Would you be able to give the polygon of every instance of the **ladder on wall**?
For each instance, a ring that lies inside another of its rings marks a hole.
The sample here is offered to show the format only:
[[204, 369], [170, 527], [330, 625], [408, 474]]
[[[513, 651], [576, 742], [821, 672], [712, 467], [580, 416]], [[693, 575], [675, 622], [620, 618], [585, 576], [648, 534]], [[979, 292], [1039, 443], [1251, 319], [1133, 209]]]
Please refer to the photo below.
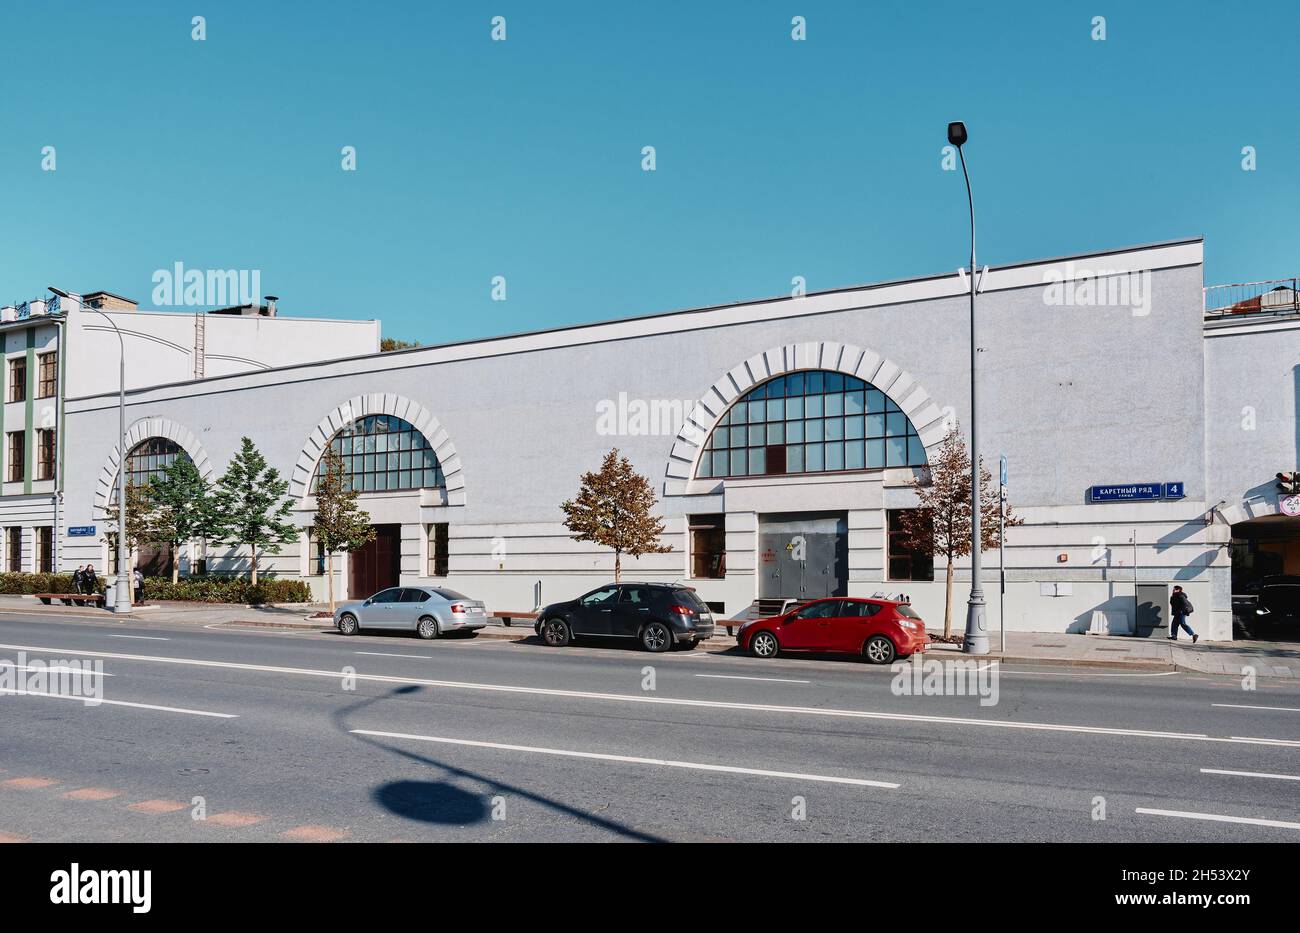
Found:
[[204, 379], [205, 357], [205, 316], [203, 312], [197, 312], [195, 317], [194, 362], [194, 379]]

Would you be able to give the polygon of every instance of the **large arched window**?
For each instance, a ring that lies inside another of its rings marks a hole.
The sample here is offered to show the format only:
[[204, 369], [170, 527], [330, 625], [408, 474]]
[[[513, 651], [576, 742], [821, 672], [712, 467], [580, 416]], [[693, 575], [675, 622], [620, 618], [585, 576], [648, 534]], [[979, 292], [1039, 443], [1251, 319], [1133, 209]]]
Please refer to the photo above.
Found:
[[[342, 459], [345, 472], [351, 479], [353, 489], [362, 492], [405, 490], [445, 486], [441, 464], [425, 436], [408, 422], [390, 415], [375, 415], [358, 419], [334, 436], [330, 443], [332, 448]], [[319, 464], [311, 486], [314, 494], [320, 471]]]
[[169, 439], [161, 437], [150, 437], [136, 445], [128, 454], [126, 464], [126, 483], [130, 486], [146, 486], [154, 477], [162, 477], [167, 467], [174, 461], [180, 457], [188, 459], [189, 455], [177, 444]]
[[710, 478], [816, 473], [926, 465], [926, 453], [909, 418], [886, 394], [863, 380], [837, 372], [816, 370], [790, 373], [762, 383], [738, 399], [715, 426], [700, 457], [696, 476]]

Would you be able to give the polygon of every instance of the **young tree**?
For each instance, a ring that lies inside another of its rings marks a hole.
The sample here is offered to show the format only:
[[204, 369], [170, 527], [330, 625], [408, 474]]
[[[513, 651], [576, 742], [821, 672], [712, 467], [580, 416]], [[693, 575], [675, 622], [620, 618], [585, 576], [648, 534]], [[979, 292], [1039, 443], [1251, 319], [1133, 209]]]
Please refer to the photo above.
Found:
[[[952, 638], [952, 594], [955, 559], [970, 555], [972, 523], [970, 471], [971, 461], [955, 422], [927, 470], [912, 483], [920, 508], [903, 511], [901, 518], [903, 533], [900, 543], [905, 547], [933, 556], [942, 556], [946, 563], [944, 638]], [[998, 488], [980, 460], [980, 487], [981, 552], [999, 547], [999, 520], [1000, 508]], [[1013, 515], [1008, 504], [1005, 522], [1007, 527], [1023, 524], [1023, 520]]]
[[182, 456], [174, 459], [160, 475], [153, 477], [143, 491], [150, 505], [150, 532], [152, 541], [169, 544], [172, 550], [172, 582], [177, 583], [179, 571], [179, 552], [181, 546], [195, 540], [213, 538], [220, 527], [211, 483], [203, 477], [190, 459]]
[[331, 614], [335, 608], [333, 577], [335, 552], [356, 550], [375, 538], [375, 530], [370, 524], [370, 515], [358, 506], [358, 491], [354, 489], [345, 472], [343, 460], [330, 446], [322, 457], [316, 490], [316, 513], [314, 523], [315, 537], [325, 553], [328, 596]]
[[259, 551], [264, 549], [269, 553], [279, 553], [279, 545], [297, 538], [297, 528], [287, 520], [292, 502], [284, 498], [289, 482], [281, 479], [278, 470], [270, 466], [248, 437], [242, 437], [241, 449], [231, 461], [215, 488], [214, 503], [218, 526], [213, 537], [225, 544], [248, 546], [251, 552], [251, 580], [255, 586], [258, 581]]
[[663, 520], [650, 514], [657, 501], [649, 480], [635, 471], [629, 461], [615, 448], [606, 455], [598, 472], [585, 472], [577, 498], [562, 503], [566, 526], [576, 541], [587, 541], [613, 549], [615, 555], [614, 570], [616, 583], [621, 581], [621, 556], [626, 553], [636, 558], [647, 553], [671, 552], [671, 547], [659, 543], [658, 538], [664, 531]]

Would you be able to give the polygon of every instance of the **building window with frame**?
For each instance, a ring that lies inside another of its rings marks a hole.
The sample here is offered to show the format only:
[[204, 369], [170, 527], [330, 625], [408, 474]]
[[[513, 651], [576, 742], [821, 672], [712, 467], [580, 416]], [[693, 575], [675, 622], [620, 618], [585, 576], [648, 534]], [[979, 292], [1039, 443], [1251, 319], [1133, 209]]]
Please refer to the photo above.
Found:
[[126, 485], [131, 486], [146, 486], [154, 478], [163, 476], [168, 466], [179, 457], [189, 456], [180, 446], [170, 439], [161, 437], [150, 437], [133, 447], [128, 454], [126, 464]]
[[427, 526], [428, 544], [427, 575], [431, 577], [447, 577], [449, 570], [449, 523], [432, 523]]
[[857, 377], [826, 370], [804, 370], [781, 375], [752, 388], [733, 403], [714, 428], [707, 441], [695, 474], [701, 478], [716, 478], [845, 472], [926, 465], [926, 452], [910, 419], [886, 393]]
[[23, 530], [21, 526], [11, 526], [5, 529], [5, 570], [14, 574], [22, 571], [22, 536]]
[[56, 437], [54, 429], [38, 429], [37, 434], [36, 480], [49, 480], [54, 478], [56, 455]]
[[691, 577], [699, 579], [723, 579], [726, 573], [725, 514], [689, 515], [688, 524]]
[[25, 431], [14, 431], [8, 433], [7, 448], [7, 456], [6, 481], [11, 482], [22, 482], [25, 477]]
[[43, 353], [38, 356], [38, 387], [37, 398], [43, 398], [51, 397], [57, 394], [58, 376], [58, 355], [57, 351]]
[[314, 527], [308, 527], [307, 532], [307, 539], [308, 575], [317, 576], [324, 575], [326, 560], [322, 543], [317, 537]]
[[48, 526], [39, 526], [34, 529], [35, 533], [35, 543], [36, 573], [53, 573], [53, 541], [52, 528]]
[[887, 513], [888, 557], [888, 579], [892, 581], [934, 581], [934, 559], [932, 554], [927, 554], [918, 549], [909, 548], [905, 546], [907, 536], [903, 526], [903, 512], [913, 510], [889, 509]]
[[22, 356], [9, 359], [8, 370], [9, 381], [6, 396], [7, 402], [24, 402], [26, 398], [27, 371], [26, 356]]
[[[334, 436], [329, 444], [342, 460], [345, 474], [350, 479], [352, 490], [368, 493], [444, 487], [445, 481], [441, 465], [426, 437], [410, 423], [391, 415], [373, 415], [358, 419]], [[315, 493], [320, 467], [312, 480], [311, 492]]]

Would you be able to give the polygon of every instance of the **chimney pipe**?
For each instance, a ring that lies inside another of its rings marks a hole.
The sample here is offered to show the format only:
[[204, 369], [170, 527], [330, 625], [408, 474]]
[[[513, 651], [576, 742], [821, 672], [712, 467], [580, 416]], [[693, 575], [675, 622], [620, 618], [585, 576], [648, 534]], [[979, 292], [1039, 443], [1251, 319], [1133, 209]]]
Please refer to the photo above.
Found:
[[278, 296], [268, 295], [265, 298], [267, 316], [273, 317], [276, 316]]

